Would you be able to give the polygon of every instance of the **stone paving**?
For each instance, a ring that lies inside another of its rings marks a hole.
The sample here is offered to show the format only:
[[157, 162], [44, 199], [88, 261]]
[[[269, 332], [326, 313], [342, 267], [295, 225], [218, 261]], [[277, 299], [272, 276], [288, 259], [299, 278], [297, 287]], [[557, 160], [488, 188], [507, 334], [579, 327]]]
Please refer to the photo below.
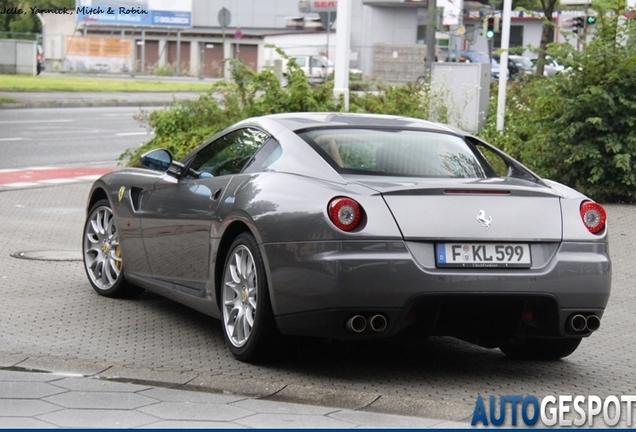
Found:
[[[242, 397], [340, 408], [344, 410], [403, 415], [461, 422], [470, 421], [477, 396], [516, 394], [542, 396], [563, 394], [608, 396], [636, 394], [636, 373], [632, 366], [636, 351], [633, 337], [636, 323], [634, 312], [636, 300], [632, 282], [636, 272], [634, 259], [636, 207], [628, 205], [608, 205], [613, 271], [613, 292], [600, 330], [584, 341], [578, 350], [567, 359], [555, 362], [521, 362], [509, 360], [497, 350], [482, 349], [450, 338], [434, 338], [413, 346], [396, 341], [356, 344], [305, 339], [299, 341], [293, 357], [271, 364], [253, 365], [237, 362], [225, 348], [219, 322], [160, 297], [147, 293], [134, 300], [113, 300], [98, 296], [87, 282], [80, 259], [80, 242], [89, 183], [82, 183], [0, 192], [0, 296], [3, 306], [0, 316], [0, 367], [22, 367], [58, 372], [69, 372], [107, 379], [130, 380], [138, 384], [179, 386], [212, 392], [229, 391]], [[47, 261], [12, 258], [11, 253], [48, 251]], [[338, 422], [338, 417], [329, 416], [329, 421]], [[65, 398], [50, 394], [56, 400]]]

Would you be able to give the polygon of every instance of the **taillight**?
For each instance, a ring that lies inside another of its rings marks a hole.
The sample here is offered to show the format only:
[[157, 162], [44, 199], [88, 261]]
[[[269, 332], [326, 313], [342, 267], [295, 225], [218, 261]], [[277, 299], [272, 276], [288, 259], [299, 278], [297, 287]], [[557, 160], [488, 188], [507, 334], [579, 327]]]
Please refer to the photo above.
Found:
[[350, 231], [357, 227], [361, 221], [363, 212], [362, 208], [355, 200], [344, 197], [338, 197], [333, 199], [329, 202], [328, 209], [329, 218], [335, 226], [344, 231]]
[[580, 214], [583, 222], [587, 229], [592, 233], [596, 233], [602, 230], [605, 226], [606, 218], [606, 214], [604, 208], [600, 205], [594, 202], [590, 201], [584, 201], [581, 205], [580, 210]]

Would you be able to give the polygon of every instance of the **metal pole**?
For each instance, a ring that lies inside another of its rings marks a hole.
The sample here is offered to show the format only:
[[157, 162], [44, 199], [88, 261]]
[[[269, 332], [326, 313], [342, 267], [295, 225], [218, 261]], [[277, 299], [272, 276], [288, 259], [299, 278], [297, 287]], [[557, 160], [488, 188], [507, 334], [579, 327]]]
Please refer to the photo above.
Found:
[[338, 23], [336, 31], [336, 45], [338, 48], [336, 54], [335, 71], [334, 88], [333, 93], [335, 98], [339, 98], [342, 94], [344, 97], [344, 110], [348, 112], [349, 106], [349, 57], [350, 45], [351, 23], [351, 0], [339, 0], [337, 6], [337, 16]]
[[505, 120], [505, 115], [506, 93], [508, 74], [508, 55], [510, 35], [511, 11], [511, 6], [512, 0], [504, 0], [503, 11], [502, 34], [501, 46], [502, 52], [500, 58], [500, 69], [498, 94], [497, 117], [496, 127], [499, 132], [503, 132]]
[[145, 72], [145, 28], [141, 33], [142, 38], [141, 53], [141, 59], [140, 72]]
[[430, 75], [433, 62], [435, 61], [436, 35], [437, 11], [435, 0], [428, 0], [428, 15], [426, 31], [426, 48], [425, 71], [426, 75]]
[[205, 43], [203, 40], [199, 42], [200, 46], [200, 56], [199, 60], [200, 66], [200, 70], [199, 79], [202, 80], [204, 75], [204, 57]]
[[177, 74], [180, 75], [181, 71], [180, 72], [181, 58], [181, 45], [180, 47], [181, 41], [181, 32], [177, 30], [177, 44], [176, 48], [177, 52], [176, 51], [177, 65]]

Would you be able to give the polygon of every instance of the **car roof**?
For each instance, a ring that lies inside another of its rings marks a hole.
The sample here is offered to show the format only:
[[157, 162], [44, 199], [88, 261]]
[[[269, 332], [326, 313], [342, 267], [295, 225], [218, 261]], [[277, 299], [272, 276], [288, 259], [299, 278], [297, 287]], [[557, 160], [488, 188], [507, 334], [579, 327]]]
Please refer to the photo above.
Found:
[[317, 128], [334, 127], [366, 127], [396, 128], [421, 129], [465, 135], [465, 133], [453, 127], [429, 121], [399, 116], [374, 114], [329, 113], [302, 112], [304, 113], [293, 113], [275, 114], [246, 120], [245, 122], [253, 121], [266, 123], [275, 122], [287, 129], [295, 132], [300, 130]]

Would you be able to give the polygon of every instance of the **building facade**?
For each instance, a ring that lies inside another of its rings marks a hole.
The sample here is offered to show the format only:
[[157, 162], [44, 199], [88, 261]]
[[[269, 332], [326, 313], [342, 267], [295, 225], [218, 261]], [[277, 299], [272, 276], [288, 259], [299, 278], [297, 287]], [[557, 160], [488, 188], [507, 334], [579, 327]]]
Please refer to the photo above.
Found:
[[[45, 54], [52, 69], [106, 72], [172, 73], [206, 77], [221, 77], [227, 73], [223, 65], [223, 59], [238, 58], [255, 70], [271, 65], [277, 54], [269, 46], [274, 45], [291, 54], [323, 54], [336, 59], [335, 29], [327, 33], [324, 19], [315, 13], [301, 12], [303, 2], [298, 0], [179, 0], [191, 2], [191, 26], [174, 28], [125, 24], [107, 24], [78, 20], [74, 17], [49, 15], [44, 37]], [[423, 38], [428, 20], [426, 0], [350, 0], [352, 4], [350, 67], [361, 69], [364, 75], [377, 75], [390, 81], [411, 81], [424, 72]], [[510, 45], [523, 47], [539, 45], [542, 21], [540, 17], [532, 15], [522, 16], [516, 15], [513, 19]], [[464, 15], [465, 34], [461, 42], [463, 48], [488, 52], [488, 43], [480, 30], [483, 19], [478, 11]], [[226, 27], [221, 27], [219, 13], [224, 7], [232, 17]], [[442, 28], [437, 34], [439, 45], [447, 45], [448, 35]], [[555, 32], [555, 40], [564, 37]], [[535, 56], [529, 49], [525, 55]], [[336, 29], [338, 20], [332, 17]], [[127, 0], [143, 2], [148, 0]], [[325, 4], [336, 3], [320, 1]]]

